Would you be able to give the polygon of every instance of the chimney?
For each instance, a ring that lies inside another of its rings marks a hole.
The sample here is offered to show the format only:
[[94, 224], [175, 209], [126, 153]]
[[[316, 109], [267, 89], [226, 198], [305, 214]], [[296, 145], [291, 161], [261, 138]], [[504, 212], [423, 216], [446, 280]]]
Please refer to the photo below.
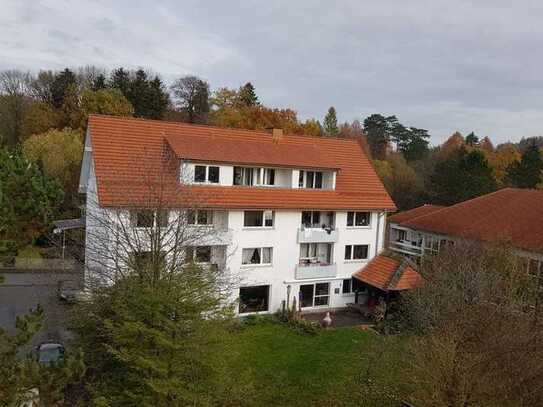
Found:
[[273, 128], [272, 131], [272, 141], [275, 143], [279, 143], [281, 140], [283, 136], [283, 130], [279, 128]]

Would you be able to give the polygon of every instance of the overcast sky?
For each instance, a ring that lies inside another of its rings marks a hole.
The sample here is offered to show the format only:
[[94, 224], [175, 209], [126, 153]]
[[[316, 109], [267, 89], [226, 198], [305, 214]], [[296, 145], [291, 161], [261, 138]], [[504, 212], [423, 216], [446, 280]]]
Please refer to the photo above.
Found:
[[147, 68], [159, 73], [167, 83], [177, 76], [195, 74], [208, 80], [212, 88], [224, 86], [236, 87], [250, 80], [254, 84], [261, 101], [267, 106], [295, 108], [302, 118], [316, 117], [321, 120], [329, 106], [336, 106], [339, 121], [362, 119], [372, 113], [395, 114], [403, 124], [429, 129], [433, 143], [438, 143], [456, 130], [466, 133], [473, 130], [480, 136], [489, 136], [495, 143], [543, 134], [542, 64], [543, 60], [543, 1], [477, 0], [322, 1], [310, 0], [268, 1], [94, 0], [78, 1], [56, 0], [0, 0], [0, 69], [12, 68], [37, 70], [92, 65], [108, 68], [123, 66]]

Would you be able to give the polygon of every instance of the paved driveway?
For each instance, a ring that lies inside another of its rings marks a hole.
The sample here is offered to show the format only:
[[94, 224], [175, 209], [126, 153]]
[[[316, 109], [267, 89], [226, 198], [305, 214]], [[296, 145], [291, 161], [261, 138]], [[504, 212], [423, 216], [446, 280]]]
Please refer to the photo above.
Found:
[[59, 281], [70, 281], [76, 283], [80, 281], [80, 274], [76, 272], [6, 272], [0, 271], [0, 275], [4, 277], [4, 283], [0, 285], [0, 327], [6, 329], [10, 332], [14, 332], [16, 316], [24, 314], [40, 304], [44, 310], [44, 319], [41, 331], [33, 338], [32, 345], [48, 340], [65, 342], [71, 337], [66, 329], [66, 323], [70, 310], [70, 306], [58, 300], [57, 291]]

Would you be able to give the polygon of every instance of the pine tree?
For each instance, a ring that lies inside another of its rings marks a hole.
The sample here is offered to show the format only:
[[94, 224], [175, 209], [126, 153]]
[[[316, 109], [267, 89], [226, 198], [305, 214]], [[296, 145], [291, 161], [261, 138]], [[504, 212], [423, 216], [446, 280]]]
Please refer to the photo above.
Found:
[[256, 106], [260, 104], [257, 96], [255, 92], [255, 89], [251, 82], [247, 82], [246, 84], [242, 86], [239, 90], [238, 96], [240, 103], [246, 106]]
[[328, 111], [323, 121], [323, 125], [325, 134], [328, 136], [337, 136], [339, 132], [337, 119], [336, 112], [335, 108], [332, 106], [328, 109]]
[[520, 162], [515, 163], [507, 170], [507, 181], [513, 186], [520, 188], [536, 188], [543, 180], [543, 158], [541, 152], [536, 143], [532, 143], [522, 155]]
[[479, 142], [479, 138], [478, 138], [473, 131], [466, 136], [465, 141], [466, 144], [472, 147], [477, 146]]
[[92, 82], [91, 89], [94, 91], [102, 90], [107, 88], [106, 78], [104, 74], [100, 73]]
[[374, 159], [384, 159], [395, 128], [398, 126], [398, 119], [394, 116], [385, 117], [385, 116], [379, 114], [373, 114], [364, 119], [364, 132], [370, 148], [371, 154]]
[[66, 68], [61, 72], [56, 74], [54, 79], [51, 85], [51, 91], [52, 103], [56, 108], [60, 108], [64, 104], [67, 93], [71, 88], [77, 88], [77, 80], [75, 75], [70, 69]]

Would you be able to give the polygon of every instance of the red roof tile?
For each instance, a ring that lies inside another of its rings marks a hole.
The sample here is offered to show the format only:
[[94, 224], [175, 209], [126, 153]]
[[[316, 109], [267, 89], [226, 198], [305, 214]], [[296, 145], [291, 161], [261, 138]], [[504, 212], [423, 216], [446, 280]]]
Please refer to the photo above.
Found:
[[435, 212], [444, 208], [445, 206], [426, 204], [419, 207], [408, 210], [390, 216], [386, 219], [390, 223], [398, 223], [405, 222], [412, 219]]
[[365, 283], [385, 291], [396, 291], [412, 289], [421, 284], [423, 281], [420, 275], [407, 260], [399, 260], [383, 255], [378, 255], [373, 259], [364, 267], [357, 272], [353, 273], [353, 277]]
[[444, 235], [461, 237], [485, 241], [508, 241], [515, 247], [529, 251], [533, 251], [543, 253], [543, 191], [539, 190], [506, 188], [501, 190], [423, 215], [399, 222], [403, 226], [418, 230], [431, 232]]
[[[375, 209], [394, 211], [395, 206], [357, 140], [293, 135], [285, 134], [278, 142], [274, 142], [270, 132], [243, 130], [158, 121], [97, 115], [90, 115], [88, 128], [91, 137], [99, 203], [103, 206], [133, 206], [145, 203], [149, 183], [144, 180], [152, 176], [165, 178], [168, 184], [166, 196], [172, 206], [183, 205], [182, 195], [196, 199], [204, 206], [211, 208], [336, 209], [368, 210]], [[308, 168], [337, 168], [336, 190], [316, 190], [230, 186], [184, 186], [180, 189], [177, 180], [177, 168], [169, 166], [166, 172], [162, 170], [166, 153], [189, 159], [205, 161], [238, 162], [281, 167], [286, 166]]]

